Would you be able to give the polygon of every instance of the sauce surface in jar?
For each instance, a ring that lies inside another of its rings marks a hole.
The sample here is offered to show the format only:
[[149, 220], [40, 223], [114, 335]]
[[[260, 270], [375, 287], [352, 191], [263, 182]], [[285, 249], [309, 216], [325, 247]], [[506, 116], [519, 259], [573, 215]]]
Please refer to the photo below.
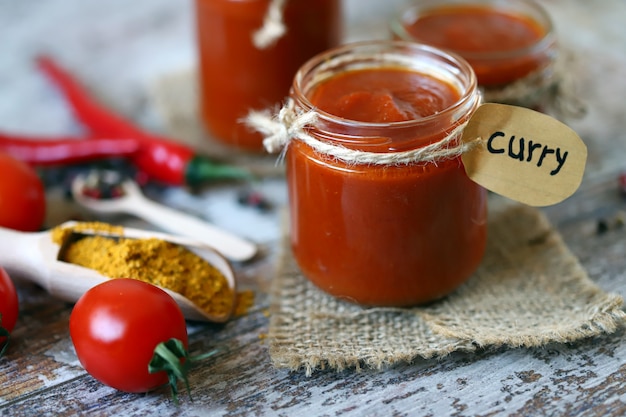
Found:
[[459, 98], [459, 92], [450, 85], [427, 75], [404, 69], [391, 67], [376, 69], [355, 70], [337, 75], [322, 84], [310, 93], [309, 99], [318, 109], [342, 118], [358, 121], [376, 123], [400, 122], [412, 120], [432, 115], [454, 104]]
[[242, 121], [250, 110], [261, 110], [281, 104], [288, 93], [294, 74], [305, 61], [314, 55], [338, 44], [341, 34], [341, 13], [340, 0], [288, 1], [283, 12], [283, 21], [288, 31], [273, 44], [265, 48], [259, 48], [253, 44], [253, 34], [263, 26], [263, 21], [271, 1], [267, 0], [196, 0], [196, 24], [199, 60], [200, 101], [200, 117], [208, 133], [220, 141], [239, 149], [256, 152], [263, 151], [261, 135], [246, 126]]
[[465, 58], [475, 70], [479, 85], [491, 87], [507, 84], [524, 77], [548, 64], [550, 59], [550, 49], [554, 46], [551, 37], [551, 23], [541, 10], [531, 10], [536, 16], [507, 7], [507, 3], [499, 4], [487, 1], [485, 4], [459, 3], [444, 4], [416, 9], [406, 14], [402, 22], [402, 33], [398, 37], [418, 41], [457, 53]]
[[[468, 179], [459, 157], [435, 163], [393, 164], [351, 164], [317, 152], [302, 141], [294, 140], [289, 145], [287, 156], [287, 173], [290, 201], [292, 249], [297, 262], [304, 275], [321, 289], [337, 297], [364, 305], [407, 306], [437, 300], [452, 291], [472, 274], [482, 259], [486, 240], [486, 195], [484, 189]], [[331, 77], [311, 89], [306, 95], [312, 106], [341, 120], [378, 124], [376, 137], [360, 138], [359, 127], [342, 129], [340, 136], [344, 147], [381, 153], [412, 149], [441, 140], [451, 128], [449, 120], [436, 121], [437, 114], [458, 102], [461, 93], [454, 86], [429, 75], [404, 68], [385, 67], [346, 71]], [[425, 128], [392, 128], [420, 119], [431, 119]], [[324, 141], [333, 136], [326, 132], [318, 137]]]

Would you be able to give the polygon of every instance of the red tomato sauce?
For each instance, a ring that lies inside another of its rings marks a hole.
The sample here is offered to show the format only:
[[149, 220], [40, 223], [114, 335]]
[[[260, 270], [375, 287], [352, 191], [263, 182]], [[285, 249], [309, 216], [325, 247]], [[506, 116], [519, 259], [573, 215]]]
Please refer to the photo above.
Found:
[[479, 84], [489, 86], [505, 84], [516, 80], [545, 65], [547, 57], [543, 53], [539, 54], [532, 51], [547, 35], [547, 29], [531, 17], [489, 6], [475, 5], [454, 5], [437, 7], [420, 14], [413, 22], [405, 22], [405, 29], [415, 40], [456, 52], [468, 60], [476, 72]]
[[284, 22], [287, 28], [286, 34], [274, 45], [264, 49], [258, 49], [252, 42], [252, 36], [262, 25], [270, 0], [196, 0], [197, 35], [199, 52], [200, 88], [200, 117], [209, 133], [222, 142], [250, 151], [263, 151], [261, 134], [248, 128], [242, 121], [251, 109], [261, 110], [281, 104], [288, 93], [294, 74], [303, 63], [312, 56], [337, 44], [340, 38], [340, 5], [338, 0], [288, 1], [284, 13]]
[[309, 99], [314, 105], [322, 110], [342, 118], [358, 121], [378, 123], [385, 123], [406, 121], [429, 116], [450, 106], [459, 99], [459, 92], [450, 85], [442, 82], [432, 77], [398, 68], [383, 68], [374, 70], [357, 70], [340, 74], [335, 76], [316, 88], [310, 95]]
[[[291, 142], [287, 157], [287, 174], [290, 197], [292, 245], [295, 257], [304, 275], [316, 285], [332, 295], [365, 305], [408, 306], [435, 300], [449, 293], [469, 277], [481, 262], [486, 240], [486, 194], [482, 188], [468, 179], [459, 158], [434, 164], [390, 165], [350, 165], [317, 153], [304, 143], [296, 140]], [[310, 102], [321, 110], [340, 117], [367, 122], [405, 121], [430, 116], [448, 107], [459, 99], [459, 92], [452, 86], [427, 75], [403, 69], [388, 68], [351, 71], [335, 76], [313, 89], [308, 96]], [[418, 130], [408, 142], [399, 146], [390, 138], [373, 147], [364, 148], [356, 136], [352, 145], [370, 151], [386, 152], [399, 148], [407, 148], [410, 141], [414, 148], [441, 139], [450, 126], [443, 122], [427, 134]], [[381, 138], [386, 137], [381, 126]]]

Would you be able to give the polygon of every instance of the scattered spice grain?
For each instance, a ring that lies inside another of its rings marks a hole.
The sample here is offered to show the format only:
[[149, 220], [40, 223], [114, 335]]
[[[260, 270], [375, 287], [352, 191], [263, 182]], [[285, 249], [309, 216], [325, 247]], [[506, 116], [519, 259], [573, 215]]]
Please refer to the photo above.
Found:
[[237, 293], [236, 306], [233, 315], [237, 317], [247, 314], [251, 307], [253, 306], [254, 302], [255, 293], [251, 290], [242, 291]]

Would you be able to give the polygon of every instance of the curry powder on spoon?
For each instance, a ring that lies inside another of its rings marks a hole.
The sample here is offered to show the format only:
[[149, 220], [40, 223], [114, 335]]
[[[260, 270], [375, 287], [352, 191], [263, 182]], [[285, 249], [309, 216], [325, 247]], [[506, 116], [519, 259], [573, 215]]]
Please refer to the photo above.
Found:
[[[156, 238], [141, 239], [109, 237], [98, 235], [88, 235], [66, 245], [61, 260], [95, 270], [105, 276], [112, 278], [126, 277], [141, 280], [176, 292], [187, 298], [206, 313], [216, 315], [224, 315], [233, 310], [233, 292], [225, 276], [215, 267], [199, 256], [183, 246]], [[91, 222], [82, 224], [81, 228], [121, 233], [123, 227]], [[80, 232], [77, 228], [58, 228], [53, 231], [53, 240], [60, 245], [67, 239], [67, 233]]]

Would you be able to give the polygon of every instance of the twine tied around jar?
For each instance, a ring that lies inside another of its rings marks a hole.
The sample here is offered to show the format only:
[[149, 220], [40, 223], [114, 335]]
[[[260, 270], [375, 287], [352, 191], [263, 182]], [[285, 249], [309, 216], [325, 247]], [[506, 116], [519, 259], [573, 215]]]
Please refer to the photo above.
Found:
[[265, 49], [272, 45], [286, 33], [287, 29], [283, 20], [283, 13], [287, 0], [271, 0], [263, 22], [263, 26], [252, 35], [253, 43], [257, 49]]
[[315, 111], [305, 111], [296, 109], [293, 99], [288, 99], [285, 104], [274, 117], [269, 111], [251, 111], [245, 120], [246, 124], [261, 133], [264, 137], [263, 144], [266, 150], [271, 153], [281, 152], [280, 161], [283, 157], [291, 140], [300, 140], [321, 154], [330, 156], [345, 163], [353, 165], [399, 165], [413, 163], [436, 163], [440, 161], [458, 157], [481, 143], [480, 137], [465, 143], [459, 139], [467, 123], [460, 124], [452, 130], [441, 140], [417, 149], [407, 151], [378, 153], [351, 149], [319, 140], [308, 133], [308, 129], [314, 126], [319, 117]]

